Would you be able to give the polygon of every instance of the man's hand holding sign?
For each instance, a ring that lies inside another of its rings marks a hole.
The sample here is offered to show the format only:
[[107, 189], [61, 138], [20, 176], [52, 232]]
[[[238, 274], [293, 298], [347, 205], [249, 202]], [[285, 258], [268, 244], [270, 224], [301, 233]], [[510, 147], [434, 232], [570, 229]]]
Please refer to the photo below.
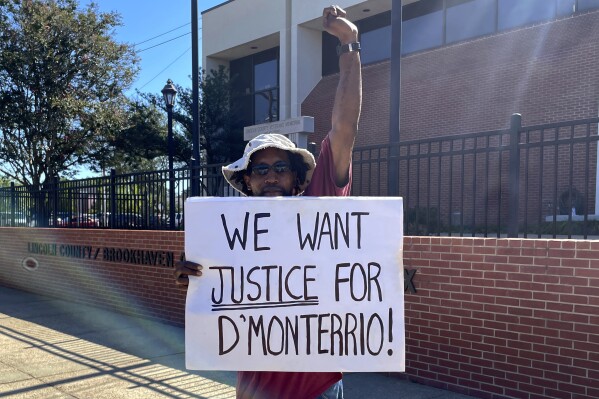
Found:
[[203, 277], [190, 279], [186, 311], [186, 367], [194, 369], [295, 371], [402, 371], [404, 362], [402, 235], [402, 204], [399, 198], [295, 198], [283, 199], [200, 198], [189, 200], [186, 205], [186, 252], [188, 259], [203, 265]]

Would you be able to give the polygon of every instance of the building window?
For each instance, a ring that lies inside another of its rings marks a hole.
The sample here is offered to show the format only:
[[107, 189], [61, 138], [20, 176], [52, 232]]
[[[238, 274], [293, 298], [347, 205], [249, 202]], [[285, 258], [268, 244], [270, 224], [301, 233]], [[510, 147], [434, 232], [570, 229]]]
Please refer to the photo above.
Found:
[[[599, 0], [418, 0], [402, 6], [402, 40], [401, 51], [402, 55], [440, 46], [509, 29], [541, 22], [599, 8]], [[389, 59], [391, 51], [391, 12], [389, 11], [355, 22], [359, 29], [362, 48], [362, 60], [363, 64]], [[322, 52], [322, 76], [338, 73], [338, 60], [334, 49], [338, 43], [337, 39], [323, 31]]]
[[504, 30], [552, 19], [556, 14], [556, 2], [544, 0], [528, 0], [524, 1], [518, 0], [499, 0], [498, 5], [498, 30]]
[[493, 33], [495, 29], [496, 11], [495, 0], [447, 0], [446, 23], [446, 43], [450, 43], [484, 35]]
[[599, 8], [599, 0], [578, 0], [577, 11], [584, 11], [592, 9]]
[[339, 72], [338, 58], [336, 54], [336, 47], [339, 43], [338, 39], [332, 35], [327, 32], [323, 32], [322, 37], [322, 75], [325, 76], [331, 75]]
[[361, 49], [361, 60], [363, 64], [369, 64], [381, 61], [390, 58], [391, 54], [391, 12], [386, 12], [358, 21], [360, 35]]
[[279, 120], [278, 109], [278, 58], [272, 58], [273, 54], [263, 54], [260, 56], [255, 57], [254, 70], [254, 124], [273, 122]]
[[[390, 58], [391, 48], [391, 12], [385, 12], [356, 22], [359, 32], [359, 40], [361, 44], [361, 63], [365, 65], [381, 61]], [[325, 76], [337, 73], [339, 72], [338, 58], [336, 54], [336, 46], [340, 43], [335, 37], [323, 31], [322, 40], [322, 75]]]
[[443, 30], [443, 0], [423, 0], [403, 6], [402, 15], [402, 42], [401, 49], [402, 54], [406, 54], [442, 45], [444, 33]]
[[279, 120], [279, 49], [278, 47], [232, 61], [230, 65], [231, 76], [233, 80], [234, 106], [239, 110], [240, 122], [245, 126], [271, 122]]
[[262, 91], [254, 95], [254, 123], [257, 124], [273, 122], [278, 120], [278, 90], [274, 89]]
[[362, 49], [361, 52], [362, 60], [364, 64], [368, 64], [384, 60], [390, 58], [391, 48], [391, 26], [387, 25], [377, 29], [363, 33], [360, 40]]
[[574, 14], [576, 10], [576, 1], [578, 0], [557, 0], [557, 6], [556, 4], [557, 12], [557, 16], [568, 16]]

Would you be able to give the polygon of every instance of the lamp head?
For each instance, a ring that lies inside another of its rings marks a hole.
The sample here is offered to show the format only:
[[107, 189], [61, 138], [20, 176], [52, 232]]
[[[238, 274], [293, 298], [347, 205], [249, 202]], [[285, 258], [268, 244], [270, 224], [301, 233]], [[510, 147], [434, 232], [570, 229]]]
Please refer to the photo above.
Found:
[[167, 83], [161, 91], [167, 108], [172, 109], [175, 103], [175, 99], [176, 97], [177, 91], [171, 79], [168, 79]]

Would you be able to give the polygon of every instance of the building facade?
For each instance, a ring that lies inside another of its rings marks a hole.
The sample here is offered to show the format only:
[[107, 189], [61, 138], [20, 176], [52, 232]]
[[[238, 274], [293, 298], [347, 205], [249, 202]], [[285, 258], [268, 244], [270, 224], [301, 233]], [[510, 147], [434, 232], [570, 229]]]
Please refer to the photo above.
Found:
[[[391, 22], [392, 0], [339, 1], [359, 28], [363, 69], [363, 105], [356, 147], [388, 145], [390, 140], [390, 100], [394, 90], [400, 90], [400, 142], [455, 136], [508, 128], [511, 114], [521, 113], [523, 127], [598, 117], [599, 110], [599, 0], [402, 0], [401, 87], [391, 87]], [[235, 78], [236, 99], [243, 125], [250, 126], [302, 117], [314, 117], [314, 130], [308, 141], [319, 143], [330, 128], [330, 118], [338, 77], [335, 39], [321, 29], [321, 13], [328, 1], [310, 1], [310, 7], [298, 0], [232, 0], [203, 12], [203, 65], [209, 70], [225, 64]], [[521, 207], [533, 199], [535, 208], [543, 207], [539, 220], [548, 217], [558, 206], [559, 196], [574, 189], [583, 193], [585, 213], [597, 215], [597, 145], [592, 144], [587, 156], [572, 156], [574, 173], [558, 165], [566, 161], [541, 148], [545, 162], [522, 175], [551, 174], [547, 188], [529, 192]], [[355, 170], [354, 192], [371, 196], [372, 173], [376, 173], [378, 189], [373, 194], [386, 193], [386, 170], [378, 166], [362, 176]], [[446, 214], [446, 224], [454, 211], [449, 187], [437, 195], [438, 209]], [[413, 200], [419, 194], [407, 186], [400, 190], [409, 207], [429, 207]], [[486, 178], [474, 175], [470, 166], [458, 178], [461, 182]], [[498, 192], [496, 219], [501, 220], [500, 209], [507, 206]], [[488, 201], [489, 193], [478, 199], [472, 187], [472, 201]], [[453, 190], [464, 191], [461, 185], [454, 185]], [[431, 198], [427, 191], [419, 198]], [[220, 28], [226, 23], [227, 34]], [[591, 169], [589, 177], [582, 171]], [[438, 179], [448, 181], [439, 174]]]
[[[599, 95], [599, 0], [403, 0], [401, 83], [401, 140], [406, 140], [503, 128], [513, 112], [522, 113], [524, 125], [530, 125], [597, 116]], [[307, 116], [315, 117], [315, 141], [319, 141], [328, 130], [337, 76], [335, 39], [322, 31], [321, 12], [329, 1], [311, 1], [309, 8], [305, 2], [290, 0], [232, 0], [203, 12], [203, 30], [202, 43], [203, 65], [209, 70], [221, 64], [229, 67], [235, 83], [244, 122], [251, 125]], [[364, 79], [364, 103], [357, 146], [384, 143], [388, 140], [389, 102], [390, 87], [391, 17], [392, 0], [339, 1], [360, 28]], [[222, 35], [224, 23], [228, 32]]]

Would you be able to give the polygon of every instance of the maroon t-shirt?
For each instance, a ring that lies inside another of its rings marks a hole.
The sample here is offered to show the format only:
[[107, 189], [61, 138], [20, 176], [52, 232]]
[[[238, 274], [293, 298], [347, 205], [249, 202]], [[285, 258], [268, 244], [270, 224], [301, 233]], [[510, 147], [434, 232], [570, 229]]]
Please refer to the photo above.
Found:
[[303, 194], [305, 196], [349, 196], [351, 187], [352, 177], [352, 166], [349, 167], [349, 179], [347, 184], [342, 187], [337, 187], [335, 181], [335, 173], [333, 156], [328, 136], [321, 142], [321, 149], [314, 172], [309, 183], [309, 184]]
[[[341, 372], [320, 372], [316, 373], [306, 372], [278, 372], [256, 371], [238, 371], [237, 394], [237, 399], [311, 399], [317, 397], [342, 378]], [[310, 196], [349, 196], [351, 185], [351, 164], [349, 170], [349, 182], [343, 187], [337, 187], [335, 183], [334, 163], [328, 136], [321, 142], [321, 151], [311, 180], [303, 195]]]

